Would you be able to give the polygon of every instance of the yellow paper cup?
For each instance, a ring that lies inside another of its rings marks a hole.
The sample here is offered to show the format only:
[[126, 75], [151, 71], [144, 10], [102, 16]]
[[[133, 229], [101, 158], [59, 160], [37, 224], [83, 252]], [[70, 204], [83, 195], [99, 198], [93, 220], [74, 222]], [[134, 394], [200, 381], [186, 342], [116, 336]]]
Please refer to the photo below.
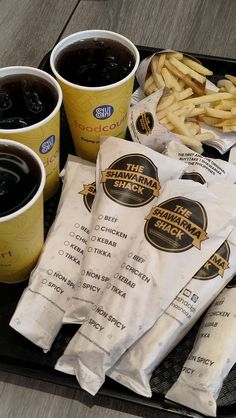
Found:
[[[1, 207], [0, 210], [0, 282], [9, 283], [16, 283], [27, 279], [31, 271], [35, 265], [41, 251], [44, 241], [43, 203], [43, 192], [46, 176], [44, 167], [42, 162], [38, 155], [28, 147], [15, 141], [10, 140], [0, 139], [0, 192], [4, 190], [7, 173], [11, 172], [10, 177], [16, 179], [17, 175], [13, 173], [12, 168], [3, 168], [3, 153], [21, 157], [21, 164], [27, 162], [28, 166], [37, 173], [37, 181], [34, 195], [18, 209], [4, 216], [1, 216], [4, 212]], [[8, 199], [10, 195], [6, 195], [3, 199]]]
[[44, 165], [46, 172], [46, 183], [44, 191], [44, 199], [46, 200], [53, 196], [57, 190], [59, 185], [59, 178], [60, 138], [60, 109], [62, 102], [62, 92], [60, 86], [54, 78], [45, 72], [36, 68], [23, 66], [13, 66], [13, 67], [0, 68], [0, 78], [5, 77], [22, 74], [26, 75], [35, 76], [43, 81], [44, 80], [51, 86], [56, 98], [56, 104], [51, 114], [39, 122], [25, 128], [11, 129], [0, 129], [0, 137], [17, 141], [29, 147], [37, 153]]
[[[50, 61], [51, 68], [57, 79], [63, 91], [63, 102], [67, 117], [76, 152], [80, 156], [91, 161], [95, 161], [98, 153], [101, 136], [110, 135], [125, 138], [127, 127], [127, 115], [132, 93], [135, 75], [140, 59], [139, 52], [133, 43], [125, 37], [117, 33], [103, 30], [89, 30], [76, 33], [69, 36], [58, 43], [53, 50], [51, 54]], [[87, 87], [74, 84], [62, 77], [57, 70], [57, 59], [60, 53], [66, 48], [81, 40], [92, 38], [104, 38], [116, 41], [128, 48], [131, 52], [135, 61], [134, 69], [123, 79], [118, 82], [106, 86], [96, 87]]]

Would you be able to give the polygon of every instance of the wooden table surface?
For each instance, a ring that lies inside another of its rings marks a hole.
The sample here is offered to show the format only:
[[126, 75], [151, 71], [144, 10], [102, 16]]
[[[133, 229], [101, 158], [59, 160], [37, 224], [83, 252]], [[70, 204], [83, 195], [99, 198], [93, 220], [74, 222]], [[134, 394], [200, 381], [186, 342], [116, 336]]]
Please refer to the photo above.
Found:
[[[135, 44], [156, 47], [173, 49], [209, 55], [236, 58], [236, 0], [231, 0], [80, 0], [0, 0], [0, 66], [21, 65], [38, 66], [43, 56], [62, 38], [77, 31], [89, 29], [105, 29], [119, 32], [132, 40]], [[41, 418], [45, 417], [72, 418], [108, 418], [157, 417], [170, 418], [178, 415], [98, 395], [93, 397], [80, 390], [76, 390], [53, 384], [0, 371], [0, 418]]]

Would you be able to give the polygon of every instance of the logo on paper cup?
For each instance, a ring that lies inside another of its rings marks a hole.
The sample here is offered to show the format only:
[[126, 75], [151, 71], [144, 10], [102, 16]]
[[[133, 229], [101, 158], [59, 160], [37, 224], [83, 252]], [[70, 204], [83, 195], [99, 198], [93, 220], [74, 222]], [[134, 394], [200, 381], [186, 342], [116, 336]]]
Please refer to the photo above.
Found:
[[177, 253], [185, 251], [193, 247], [195, 247], [200, 250], [201, 248], [201, 242], [207, 239], [206, 226], [207, 228], [207, 218], [205, 210], [199, 202], [183, 197], [177, 197], [167, 200], [152, 209], [146, 218], [146, 222], [144, 230], [145, 236], [149, 243], [160, 250]]
[[128, 154], [118, 159], [111, 164], [108, 169], [101, 172], [101, 183], [103, 183], [103, 189], [107, 196], [112, 200], [124, 206], [133, 207], [138, 207], [143, 206], [151, 201], [155, 197], [159, 196], [160, 186], [157, 168], [150, 159], [143, 155], [139, 154]]
[[39, 152], [42, 154], [46, 154], [51, 151], [51, 150], [53, 147], [55, 143], [55, 137], [56, 136], [52, 135], [50, 136], [42, 142], [39, 148]]
[[225, 270], [229, 268], [229, 263], [230, 249], [229, 245], [227, 241], [225, 241], [221, 246], [210, 258], [201, 268], [194, 276], [193, 278], [200, 280], [207, 280], [212, 279], [218, 276], [218, 275], [222, 277], [224, 276], [224, 274]]
[[114, 112], [114, 108], [110, 105], [102, 105], [97, 107], [93, 110], [93, 114], [96, 119], [102, 120], [107, 119], [111, 116], [112, 116], [113, 112]]
[[92, 206], [96, 192], [96, 182], [94, 182], [90, 184], [85, 184], [83, 185], [84, 189], [82, 191], [78, 192], [83, 195], [83, 200], [85, 205], [89, 212], [91, 212]]

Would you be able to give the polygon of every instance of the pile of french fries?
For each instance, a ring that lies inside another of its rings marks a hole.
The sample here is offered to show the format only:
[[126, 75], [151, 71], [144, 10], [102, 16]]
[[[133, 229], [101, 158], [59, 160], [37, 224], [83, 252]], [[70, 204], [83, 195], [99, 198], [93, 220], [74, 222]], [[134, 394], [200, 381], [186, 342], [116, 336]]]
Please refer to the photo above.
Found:
[[206, 89], [206, 84], [207, 76], [214, 75], [211, 71], [198, 62], [178, 52], [168, 52], [155, 55], [151, 61], [144, 86], [144, 91], [147, 96], [164, 87], [164, 92], [156, 108], [156, 114], [159, 121], [164, 126], [170, 131], [176, 134], [184, 144], [197, 152], [202, 153], [203, 151], [202, 143], [207, 140], [214, 140], [215, 137], [213, 132], [201, 132], [201, 122], [226, 132], [236, 132], [236, 77], [229, 75], [225, 75], [225, 79], [219, 81], [217, 85], [218, 91]]

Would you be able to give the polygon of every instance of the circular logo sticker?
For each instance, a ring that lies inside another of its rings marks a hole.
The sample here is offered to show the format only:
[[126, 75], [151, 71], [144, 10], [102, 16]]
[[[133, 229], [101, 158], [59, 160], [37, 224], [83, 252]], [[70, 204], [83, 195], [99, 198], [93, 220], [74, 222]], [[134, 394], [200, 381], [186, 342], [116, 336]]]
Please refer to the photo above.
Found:
[[110, 105], [103, 105], [98, 107], [97, 107], [93, 110], [93, 114], [96, 119], [102, 120], [107, 119], [113, 114], [114, 110], [114, 108]]
[[192, 180], [199, 183], [204, 184], [205, 184], [206, 181], [205, 180], [200, 173], [196, 172], [187, 172], [182, 175], [182, 179], [191, 180]]
[[94, 182], [90, 184], [85, 184], [83, 185], [84, 189], [82, 191], [78, 192], [83, 195], [83, 200], [85, 205], [89, 212], [91, 212], [92, 207], [94, 199], [96, 192], [96, 182]]
[[141, 154], [127, 154], [129, 155], [123, 156], [112, 163], [107, 170], [101, 172], [101, 184], [102, 182], [104, 191], [108, 197], [119, 204], [130, 207], [139, 207], [144, 205], [151, 201], [155, 197], [159, 195], [160, 185], [158, 178], [158, 173], [157, 168], [149, 158]]
[[210, 258], [193, 277], [194, 279], [203, 280], [207, 280], [212, 279], [218, 276], [219, 276], [223, 277], [226, 269], [229, 268], [229, 263], [230, 249], [229, 245], [227, 241], [225, 241], [221, 246]]
[[136, 128], [140, 134], [147, 135], [151, 134], [152, 130], [154, 126], [154, 120], [152, 114], [149, 112], [142, 112], [138, 117], [136, 121]]
[[41, 154], [45, 154], [49, 152], [53, 147], [55, 143], [55, 137], [56, 136], [52, 135], [50, 136], [46, 139], [44, 140], [40, 146], [39, 151]]
[[163, 251], [176, 253], [185, 251], [193, 247], [193, 246], [200, 250], [202, 241], [207, 239], [206, 226], [207, 228], [207, 218], [205, 210], [199, 202], [181, 196], [169, 199], [163, 202], [159, 205], [153, 208], [147, 217], [144, 229], [145, 236], [151, 245]]

